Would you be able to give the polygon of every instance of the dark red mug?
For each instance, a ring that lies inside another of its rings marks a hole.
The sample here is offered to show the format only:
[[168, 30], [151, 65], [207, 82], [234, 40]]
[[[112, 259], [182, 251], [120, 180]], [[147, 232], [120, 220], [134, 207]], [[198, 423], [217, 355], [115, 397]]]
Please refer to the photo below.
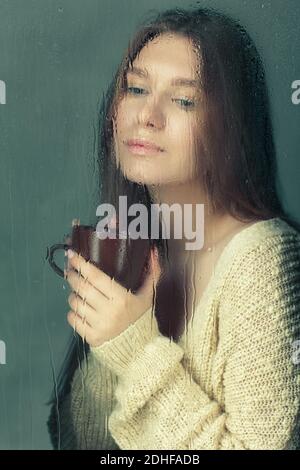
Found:
[[56, 273], [62, 277], [66, 277], [64, 271], [54, 261], [54, 253], [58, 250], [67, 250], [70, 248], [81, 255], [85, 260], [89, 261], [119, 283], [124, 287], [134, 292], [140, 288], [143, 283], [149, 266], [150, 256], [150, 243], [149, 239], [132, 239], [127, 235], [127, 239], [118, 232], [118, 223], [115, 224], [115, 238], [109, 236], [104, 239], [100, 239], [97, 234], [95, 227], [90, 225], [81, 225], [78, 219], [72, 221], [72, 235], [65, 238], [65, 243], [59, 243], [47, 248], [47, 257], [49, 264]]

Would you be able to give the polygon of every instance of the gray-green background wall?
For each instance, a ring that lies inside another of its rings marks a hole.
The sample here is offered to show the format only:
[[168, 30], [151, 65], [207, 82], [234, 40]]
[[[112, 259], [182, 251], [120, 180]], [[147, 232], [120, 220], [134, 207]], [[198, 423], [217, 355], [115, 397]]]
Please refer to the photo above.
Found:
[[[6, 364], [0, 365], [0, 449], [44, 449], [51, 448], [46, 426], [49, 409], [45, 404], [49, 397], [52, 384], [52, 365], [57, 372], [64, 355], [70, 328], [66, 320], [66, 314], [69, 309], [67, 301], [67, 284], [52, 271], [45, 259], [47, 246], [60, 241], [69, 230], [72, 218], [77, 217], [85, 224], [94, 216], [96, 208], [90, 203], [96, 183], [91, 159], [94, 151], [94, 126], [100, 98], [105, 91], [130, 37], [149, 10], [173, 7], [190, 7], [196, 2], [179, 1], [135, 0], [0, 0], [0, 79], [6, 83], [6, 103], [0, 105], [0, 194], [1, 216], [0, 245], [0, 339], [6, 344]], [[253, 37], [265, 63], [271, 99], [280, 178], [280, 193], [285, 205], [296, 218], [300, 221], [299, 194], [300, 105], [294, 105], [291, 100], [293, 80], [300, 80], [300, 2], [296, 0], [217, 0], [198, 2], [198, 6], [214, 6], [238, 18]]]

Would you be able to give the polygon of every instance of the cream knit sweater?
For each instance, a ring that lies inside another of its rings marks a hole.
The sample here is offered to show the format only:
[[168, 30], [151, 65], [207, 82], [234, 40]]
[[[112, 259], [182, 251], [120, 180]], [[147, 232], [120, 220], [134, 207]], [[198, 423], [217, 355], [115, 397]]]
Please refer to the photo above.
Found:
[[65, 449], [151, 449], [155, 450], [250, 449], [299, 449], [300, 356], [294, 348], [300, 338], [300, 235], [279, 217], [255, 223], [239, 232], [229, 241], [218, 260], [211, 278], [183, 336], [176, 342], [160, 334], [156, 319], [150, 309], [118, 336], [91, 350], [81, 368], [75, 372], [70, 394], [60, 406], [58, 420], [54, 420], [54, 412], [47, 422], [54, 447]]

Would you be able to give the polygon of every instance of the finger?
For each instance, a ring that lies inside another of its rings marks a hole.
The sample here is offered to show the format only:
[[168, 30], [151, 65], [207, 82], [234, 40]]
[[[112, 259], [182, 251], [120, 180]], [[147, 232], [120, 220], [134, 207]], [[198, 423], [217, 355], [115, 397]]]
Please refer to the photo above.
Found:
[[[80, 254], [71, 250], [68, 250], [68, 254], [69, 262], [70, 266], [76, 270], [94, 286], [98, 290], [104, 294], [108, 299], [120, 297], [126, 293], [126, 289], [117, 282], [116, 281], [90, 262], [85, 260]], [[71, 252], [74, 256], [69, 257]]]
[[92, 308], [80, 297], [73, 292], [69, 295], [68, 302], [71, 308], [75, 313], [80, 315], [81, 318], [86, 320], [89, 325], [93, 328], [99, 323], [99, 314]]
[[67, 315], [67, 320], [70, 325], [82, 338], [82, 339], [87, 341], [88, 343], [91, 337], [92, 337], [93, 331], [90, 325], [83, 319], [77, 314], [74, 311], [70, 310]]
[[79, 296], [91, 307], [95, 310], [99, 310], [107, 308], [106, 304], [108, 300], [101, 292], [94, 288], [94, 286], [90, 284], [88, 280], [82, 277], [77, 271], [72, 270], [68, 272], [67, 281], [70, 285], [74, 292]]

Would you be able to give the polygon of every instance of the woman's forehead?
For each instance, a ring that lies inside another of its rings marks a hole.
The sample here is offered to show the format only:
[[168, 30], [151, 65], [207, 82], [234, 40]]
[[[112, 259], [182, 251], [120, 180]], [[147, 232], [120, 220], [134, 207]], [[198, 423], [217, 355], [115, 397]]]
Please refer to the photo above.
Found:
[[154, 45], [150, 45], [154, 47], [146, 49], [146, 46], [128, 67], [127, 72], [128, 75], [135, 76], [146, 79], [151, 79], [156, 77], [154, 76], [163, 76], [170, 80], [174, 86], [179, 85], [184, 85], [193, 80], [198, 80], [199, 64], [196, 54], [194, 54], [192, 48], [190, 49], [188, 54], [186, 47], [180, 49], [174, 50], [174, 44], [172, 50], [165, 46], [157, 49]]
[[138, 64], [140, 65], [148, 63], [154, 63], [163, 61], [179, 63], [183, 66], [195, 66], [197, 62], [197, 56], [196, 51], [190, 39], [186, 37], [177, 35], [169, 36], [164, 34], [151, 41], [148, 41], [146, 45], [140, 50], [133, 62], [136, 66]]

